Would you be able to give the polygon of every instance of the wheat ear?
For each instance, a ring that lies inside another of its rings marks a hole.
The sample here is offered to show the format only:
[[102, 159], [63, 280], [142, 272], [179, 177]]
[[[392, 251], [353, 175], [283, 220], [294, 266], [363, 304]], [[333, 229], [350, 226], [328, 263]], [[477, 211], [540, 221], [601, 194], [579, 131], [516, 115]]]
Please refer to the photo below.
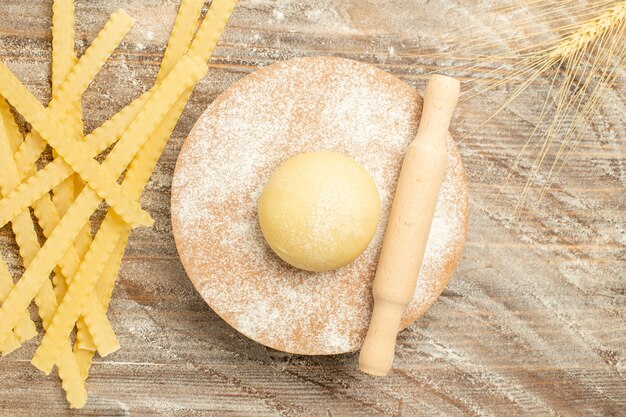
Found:
[[563, 40], [560, 44], [556, 46], [550, 55], [554, 60], [566, 59], [572, 56], [575, 52], [580, 50], [620, 24], [626, 17], [626, 1], [623, 1], [611, 7], [595, 18], [583, 23], [581, 27]]

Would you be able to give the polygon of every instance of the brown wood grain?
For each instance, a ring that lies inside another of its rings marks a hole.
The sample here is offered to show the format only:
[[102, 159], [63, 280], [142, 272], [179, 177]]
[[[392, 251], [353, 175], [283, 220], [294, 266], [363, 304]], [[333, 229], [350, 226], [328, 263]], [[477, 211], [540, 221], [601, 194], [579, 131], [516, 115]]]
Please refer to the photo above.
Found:
[[[487, 95], [459, 106], [451, 131], [459, 141], [470, 183], [470, 229], [464, 256], [448, 288], [424, 317], [400, 335], [395, 368], [387, 379], [375, 379], [357, 372], [357, 353], [330, 357], [302, 357], [272, 351], [241, 336], [216, 316], [195, 292], [178, 260], [169, 223], [169, 188], [176, 157], [185, 136], [204, 108], [230, 84], [261, 66], [296, 56], [334, 55], [372, 63], [422, 90], [430, 70], [463, 62], [426, 60], [420, 55], [438, 50], [444, 33], [459, 33], [467, 23], [488, 27], [493, 23], [484, 12], [489, 2], [470, 0], [392, 0], [384, 3], [371, 0], [241, 0], [211, 62], [211, 72], [196, 91], [169, 144], [142, 200], [157, 222], [153, 228], [133, 231], [109, 314], [123, 348], [109, 357], [95, 361], [88, 384], [90, 398], [84, 411], [68, 411], [56, 374], [47, 378], [28, 363], [37, 345], [34, 341], [0, 361], [0, 415], [195, 416], [626, 416], [626, 124], [623, 74], [604, 101], [597, 118], [544, 201], [526, 210], [523, 222], [514, 218], [513, 209], [531, 161], [523, 162], [506, 188], [502, 183], [531, 130], [540, 104], [534, 96], [523, 96], [491, 124], [480, 130], [475, 129], [504, 100], [501, 92]], [[122, 6], [139, 22], [87, 93], [83, 102], [86, 128], [93, 129], [153, 83], [178, 1], [124, 0], [79, 0], [77, 6], [77, 47], [82, 51], [114, 10]], [[0, 4], [0, 57], [42, 101], [49, 98], [51, 1], [4, 0]], [[21, 269], [9, 227], [0, 228], [1, 254], [17, 275]], [[461, 69], [448, 74], [463, 76]]]

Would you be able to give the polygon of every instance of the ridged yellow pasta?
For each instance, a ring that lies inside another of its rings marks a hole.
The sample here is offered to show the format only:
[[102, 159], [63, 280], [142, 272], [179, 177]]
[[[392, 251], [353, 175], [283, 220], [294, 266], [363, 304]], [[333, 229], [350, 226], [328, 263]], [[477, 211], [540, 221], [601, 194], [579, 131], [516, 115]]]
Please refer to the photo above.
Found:
[[[52, 94], [58, 96], [61, 85], [69, 74], [76, 63], [76, 58], [74, 50], [74, 5], [73, 0], [54, 0], [52, 7], [52, 69], [51, 73], [52, 87]], [[73, 176], [62, 182], [54, 188], [52, 199], [61, 217], [66, 212], [74, 197], [74, 179]], [[76, 130], [74, 122], [74, 117], [69, 116], [67, 120], [69, 121], [68, 126], [72, 131]], [[55, 159], [58, 155], [54, 151]]]
[[[20, 88], [8, 74], [0, 67], [0, 91], [47, 141], [61, 156], [66, 163], [88, 183], [89, 187], [93, 189], [115, 209], [122, 218], [133, 226], [145, 225], [150, 226], [153, 222], [148, 213], [142, 210], [138, 202], [132, 201], [123, 193], [112, 172], [108, 172], [90, 156], [87, 147], [81, 142], [72, 141], [67, 135], [68, 130], [47, 114], [39, 102], [24, 88]], [[128, 149], [133, 156], [137, 150]]]
[[[85, 320], [83, 311], [83, 316], [80, 317], [76, 323], [76, 333], [74, 346], [83, 350], [88, 350], [93, 352], [97, 352], [97, 347], [93, 339], [89, 326]], [[106, 316], [106, 313], [100, 305], [96, 304], [93, 308], [93, 315], [103, 315], [97, 319], [101, 327], [103, 325], [107, 326], [107, 330], [100, 330], [100, 332], [114, 332]], [[86, 308], [91, 300], [95, 298], [95, 297], [87, 301]], [[116, 338], [114, 335], [115, 342], [119, 348], [119, 346]]]
[[[71, 351], [68, 338], [60, 347], [60, 354], [57, 363], [60, 375], [67, 393], [67, 398], [72, 406], [82, 406], [86, 400], [86, 393], [77, 363]], [[29, 212], [21, 212], [12, 222], [13, 228], [25, 268], [29, 266], [39, 249], [39, 243]], [[48, 326], [57, 308], [56, 298], [49, 280], [45, 280], [34, 298], [39, 310], [44, 328]], [[4, 173], [0, 178], [0, 188], [4, 192], [17, 184], [19, 177], [15, 163], [10, 154], [7, 158], [8, 142], [0, 139], [0, 154], [1, 164], [5, 169]], [[28, 335], [20, 335], [21, 324], [32, 324], [26, 310], [20, 318], [16, 326], [16, 338], [12, 333], [3, 343], [3, 352], [7, 352], [16, 347], [15, 339], [35, 336], [37, 332], [33, 324], [31, 331]], [[7, 272], [3, 270], [0, 274], [4, 276]], [[7, 294], [1, 294], [3, 300]], [[3, 280], [6, 285], [6, 279]]]
[[57, 366], [58, 374], [61, 380], [63, 389], [66, 393], [66, 398], [71, 408], [82, 408], [85, 404], [87, 400], [87, 393], [85, 387], [85, 381], [82, 377], [80, 366], [74, 354], [70, 348], [69, 338], [64, 344], [61, 352], [57, 361]]
[[[37, 178], [28, 179], [35, 184], [22, 187], [15, 193], [7, 197], [4, 201], [0, 201], [0, 226], [6, 223], [6, 218], [11, 217], [12, 213], [18, 212], [31, 205], [38, 196], [52, 189], [52, 185], [56, 185], [72, 174], [73, 170], [69, 167], [60, 168], [62, 161], [53, 161], [36, 174]], [[85, 138], [90, 155], [95, 156], [117, 141], [143, 107], [158, 86], [157, 85], [133, 101]], [[192, 45], [196, 45], [195, 50], [199, 52], [200, 60], [206, 61], [210, 55], [236, 2], [232, 1], [216, 2], [211, 8], [200, 27]], [[169, 60], [164, 60], [159, 73], [165, 75], [171, 71], [173, 60], [180, 52], [180, 47], [171, 42], [167, 49], [175, 48], [176, 52], [168, 53], [166, 49], [166, 55], [171, 56]], [[193, 21], [191, 10], [196, 7], [195, 0], [191, 0], [182, 3], [180, 13], [184, 13], [185, 17], [177, 17], [176, 23], [184, 21], [189, 22]], [[178, 33], [174, 38], [186, 45], [190, 33], [193, 34], [194, 30], [175, 25], [172, 32], [173, 37], [177, 31]], [[211, 12], [214, 7], [219, 10]], [[212, 32], [216, 30], [217, 36]], [[184, 8], [190, 10], [185, 12]]]
[[[19, 249], [20, 255], [22, 256], [24, 265], [26, 268], [38, 250], [39, 246], [36, 233], [33, 227], [32, 219], [30, 217], [29, 213], [22, 213], [13, 220], [12, 226]], [[36, 328], [30, 319], [28, 311], [24, 311], [21, 319], [17, 326], [14, 330], [20, 341], [27, 340], [37, 335]], [[47, 281], [40, 291], [36, 295], [35, 299], [39, 308], [39, 312], [42, 317], [46, 317], [46, 314], [55, 312], [44, 302], [48, 300], [50, 295], [54, 298], [50, 281]]]
[[[36, 327], [27, 313], [23, 314], [15, 328], [15, 333], [10, 333], [9, 337], [2, 343], [0, 343], [0, 353], [5, 355], [20, 347], [21, 342], [29, 339], [37, 335]], [[13, 287], [13, 280], [3, 260], [0, 258], [0, 304], [8, 295]]]
[[[70, 347], [68, 338], [61, 346], [57, 367], [67, 393], [67, 398], [72, 406], [82, 406], [86, 400], [86, 393], [79, 369]], [[19, 214], [12, 222], [13, 228], [23, 261], [24, 265], [27, 269], [40, 249], [38, 239], [30, 215], [27, 211]], [[0, 125], [0, 163], [4, 168], [3, 174], [0, 178], [0, 189], [4, 193], [17, 185], [19, 180], [18, 170], [10, 153], [8, 141], [2, 133], [6, 133], [5, 127]], [[48, 326], [57, 308], [57, 302], [50, 281], [46, 279], [34, 298], [37, 305], [44, 329]], [[32, 323], [27, 311], [24, 311], [15, 328], [17, 339], [36, 336], [37, 332], [33, 324], [29, 335], [20, 335], [20, 329]], [[13, 335], [11, 334], [2, 344], [8, 344], [10, 349], [15, 346]], [[7, 295], [4, 287], [0, 298], [4, 299]], [[5, 270], [1, 270], [0, 275], [5, 276], [9, 273]], [[2, 280], [6, 284], [6, 277]], [[8, 351], [5, 347], [2, 351]]]
[[182, 0], [168, 42], [157, 76], [156, 82], [159, 83], [165, 78], [180, 59], [186, 54], [190, 46], [197, 28], [204, 0]]
[[59, 91], [60, 87], [75, 65], [74, 38], [74, 0], [54, 0], [52, 6], [52, 66], [51, 77], [53, 94]]
[[[174, 107], [163, 120], [132, 163], [126, 175], [124, 183], [135, 197], [139, 198], [153, 170], [157, 163], [161, 153], [179, 118], [193, 90], [193, 86], [180, 98]], [[194, 39], [192, 46], [206, 54], [207, 60], [215, 46], [237, 2], [233, 0], [220, 1], [216, 0], [210, 8], [217, 7], [216, 12], [208, 13], [201, 25], [199, 30], [203, 35]], [[129, 226], [116, 222], [110, 222], [117, 228], [116, 232], [118, 243], [111, 256], [108, 263], [113, 264], [121, 262], [126, 242], [130, 232]], [[101, 300], [106, 308], [108, 304], [115, 279], [115, 275], [105, 272], [98, 283], [97, 293], [105, 298]], [[109, 212], [105, 220], [110, 216], [114, 217], [114, 213]], [[87, 310], [85, 316], [90, 315]]]
[[[107, 261], [103, 271], [97, 281], [96, 288], [96, 296], [92, 293], [82, 312], [85, 322], [89, 323], [88, 327], [97, 326], [103, 328], [104, 326], [111, 327], [106, 316], [106, 313], [119, 268], [122, 260], [128, 237], [130, 233], [119, 239], [111, 255]], [[77, 346], [82, 349], [95, 351], [97, 348], [101, 356], [108, 354], [114, 351], [119, 347], [119, 343], [115, 337], [106, 336], [108, 330], [95, 330], [92, 332], [86, 333], [76, 338]], [[96, 343], [93, 339], [92, 333], [96, 335], [98, 342]]]
[[[48, 111], [58, 117], [81, 100], [80, 96], [119, 43], [132, 24], [132, 20], [124, 11], [118, 11], [112, 15], [109, 21], [101, 31], [60, 87], [58, 92], [54, 92]], [[31, 132], [26, 138], [14, 156], [16, 162], [22, 178], [26, 175], [45, 147], [45, 143], [36, 132]], [[21, 205], [10, 212], [13, 216], [1, 216], [0, 217], [12, 217], [34, 203], [32, 199], [25, 205]], [[63, 181], [59, 180], [55, 185]]]
[[88, 378], [89, 372], [92, 362], [93, 357], [95, 353], [95, 351], [81, 349], [75, 345], [74, 350], [74, 354], [76, 358], [82, 380], [84, 381]]
[[197, 32], [189, 50], [189, 55], [196, 57], [204, 62], [208, 62], [215, 47], [221, 36], [238, 0], [214, 0]]
[[[89, 313], [85, 314], [87, 304], [85, 304], [81, 310], [84, 315], [84, 319], [89, 329], [89, 335], [91, 336], [93, 343], [101, 357], [105, 357], [110, 354], [116, 351], [121, 347], [106, 315], [105, 311], [100, 303], [99, 303], [89, 305]], [[94, 280], [98, 280], [96, 276]], [[103, 256], [108, 254], [102, 254]]]
[[[100, 201], [98, 195], [87, 186], [81, 193], [49, 237], [31, 265], [25, 272], [0, 309], [0, 341], [5, 339], [17, 320], [16, 312], [24, 310], [33, 298], [37, 290], [44, 282], [48, 273], [59, 261]], [[135, 141], [142, 143], [156, 127], [157, 123], [169, 109], [174, 101], [191, 85], [195, 83], [207, 70], [207, 66], [192, 59], [187, 58], [182, 60], [163, 83], [130, 126], [120, 141], [102, 165], [119, 175], [130, 161], [129, 155], [125, 150], [124, 143]], [[72, 287], [76, 285], [77, 275], [71, 285], [55, 317], [59, 316], [63, 304], [70, 305]], [[51, 331], [55, 326], [55, 321], [60, 324], [66, 320], [54, 319], [46, 337], [59, 331]], [[54, 339], [54, 357], [58, 354], [58, 340]], [[46, 360], [42, 370], [49, 372], [51, 367]], [[37, 363], [37, 355], [33, 359], [33, 364]], [[84, 297], [83, 304], [88, 298]]]
[[[17, 179], [32, 177], [7, 197], [0, 201], [0, 219], [13, 220], [31, 205], [48, 239], [40, 250], [33, 245], [29, 234], [21, 230], [27, 227], [26, 221], [17, 229], [26, 241], [23, 250], [33, 258], [22, 277], [10, 291], [0, 309], [0, 352], [4, 347], [12, 349], [16, 338], [11, 330], [34, 296], [39, 307], [47, 332], [32, 361], [34, 365], [48, 374], [56, 361], [70, 407], [83, 407], [87, 398], [84, 386], [96, 347], [103, 357], [120, 347], [106, 316], [106, 312], [131, 227], [152, 221], [139, 205], [141, 194], [198, 80], [207, 70], [206, 63], [236, 3], [232, 0], [215, 0], [190, 47], [202, 4], [202, 0], [182, 0], [181, 5], [155, 86], [81, 141], [83, 128], [74, 129], [80, 122], [66, 114], [72, 109], [80, 109], [79, 97], [73, 101], [55, 100], [55, 96], [72, 96], [62, 88], [72, 83], [70, 75], [64, 83], [61, 74], [74, 64], [61, 49], [69, 50], [68, 34], [58, 30], [53, 31], [53, 48], [58, 50], [53, 67], [53, 99], [47, 111], [15, 80], [0, 67], [0, 89], [33, 126], [34, 132], [20, 147], [18, 141], [10, 144], [14, 159], [20, 162]], [[72, 0], [54, 0], [56, 18], [53, 26], [69, 28], [73, 19]], [[103, 198], [111, 207], [92, 243], [88, 223], [89, 217]], [[38, 133], [42, 132], [53, 148], [55, 160], [35, 174], [33, 165], [46, 143]], [[101, 165], [90, 159], [115, 142], [116, 146]], [[59, 304], [52, 290], [47, 274], [58, 264], [54, 278]], [[73, 352], [68, 337], [75, 324], [78, 328]], [[115, 180], [130, 163], [121, 187]], [[52, 188], [53, 200], [47, 194]]]
[[4, 127], [4, 128], [12, 155], [17, 151], [23, 140], [23, 138], [18, 126], [17, 125], [14, 120], [13, 114], [11, 112], [8, 104], [4, 98], [0, 97], [0, 121]]
[[[157, 77], [157, 84], [163, 80], [187, 51], [193, 39], [200, 16], [203, 0], [182, 0]], [[108, 305], [127, 241], [129, 232], [119, 239], [118, 243], [101, 276], [96, 285], [96, 293], [105, 310]], [[107, 316], [102, 314], [102, 309], [98, 303], [88, 302], [83, 313], [86, 319], [90, 323], [89, 327], [103, 327]], [[92, 350], [96, 345], [88, 333], [81, 332], [82, 325], [77, 321], [77, 346], [82, 349]], [[114, 337], [109, 336], [98, 342], [100, 355], [106, 355], [118, 348], [117, 341]], [[94, 333], [105, 336], [106, 330], [102, 329]], [[140, 100], [145, 102], [149, 96], [145, 94]], [[153, 89], [148, 93], [152, 94]]]
[[[141, 225], [149, 225], [153, 222], [148, 214], [142, 210], [138, 202], [133, 201], [123, 194], [115, 176], [90, 157], [87, 147], [81, 142], [77, 142], [67, 137], [68, 130], [46, 111], [33, 95], [20, 83], [6, 67], [0, 65], [0, 91], [31, 124], [36, 131], [42, 134], [68, 164], [103, 198], [129, 223], [134, 226]], [[136, 149], [129, 148], [125, 150], [132, 155], [136, 154]]]
[[9, 336], [1, 345], [0, 343], [0, 356], [5, 356], [11, 353], [21, 347], [21, 343], [18, 339], [16, 335], [12, 333]]
[[[11, 168], [14, 168], [11, 141], [9, 137], [11, 133], [8, 128], [13, 122], [12, 116], [6, 117], [11, 114], [5, 101], [0, 99], [0, 167], [3, 167], [5, 171], [0, 177], [0, 194], [6, 194], [12, 185], [11, 181]], [[7, 341], [0, 349], [5, 354], [19, 346], [19, 342], [29, 339], [37, 335], [35, 326], [27, 312], [24, 313], [16, 325], [14, 337]], [[7, 297], [13, 286], [13, 280], [3, 260], [0, 258], [0, 303]], [[30, 222], [30, 215], [28, 218]], [[16, 347], [15, 342], [18, 343]]]
[[[96, 293], [103, 308], [106, 310], [109, 304], [119, 269], [121, 264], [128, 239], [130, 235], [130, 229], [125, 227], [119, 234], [116, 246], [111, 256], [108, 260], [105, 268], [98, 280], [96, 287]], [[84, 312], [86, 316], [88, 311], [87, 309]]]
[[[77, 61], [74, 51], [74, 7], [73, 0], [54, 0], [53, 5], [52, 76], [52, 87], [53, 95], [58, 101], [66, 99], [59, 92], [63, 82], [70, 73]], [[64, 347], [64, 351], [57, 362], [58, 374], [62, 382], [62, 386], [66, 393], [66, 398], [71, 408], [80, 408], [84, 406], [87, 396], [85, 385], [85, 380], [82, 375], [80, 356], [73, 353], [68, 347]], [[58, 218], [66, 213], [74, 198], [76, 181], [73, 174], [54, 188], [53, 198], [54, 206], [52, 208], [47, 193], [34, 204], [35, 214], [39, 218], [46, 237], [51, 233], [51, 225], [46, 220], [56, 216], [54, 227], [58, 222]], [[82, 137], [82, 126], [80, 122], [80, 99], [74, 105], [75, 118], [68, 114], [66, 121], [73, 135]], [[53, 277], [55, 295], [58, 304], [62, 299], [66, 292], [68, 279], [57, 272]], [[58, 213], [53, 213], [55, 208]], [[55, 158], [59, 156], [55, 153]]]
[[[117, 46], [127, 31], [126, 27], [132, 24], [132, 20], [122, 9], [113, 14], [64, 82], [59, 89], [57, 95], [53, 95], [52, 99], [49, 105], [49, 111], [62, 113], [68, 111], [80, 98], [87, 87], [106, 60]], [[36, 132], [31, 132], [25, 139], [15, 154], [15, 160], [20, 170], [36, 160], [44, 149], [46, 144]], [[61, 106], [56, 105], [57, 101], [64, 104]], [[126, 31], [122, 35], [120, 31]], [[23, 176], [26, 172], [20, 172]]]

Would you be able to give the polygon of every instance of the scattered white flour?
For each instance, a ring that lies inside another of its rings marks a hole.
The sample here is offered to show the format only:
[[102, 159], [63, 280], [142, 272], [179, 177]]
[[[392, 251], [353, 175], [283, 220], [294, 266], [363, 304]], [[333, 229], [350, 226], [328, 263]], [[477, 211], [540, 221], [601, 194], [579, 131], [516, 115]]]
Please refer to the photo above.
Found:
[[285, 17], [284, 13], [281, 11], [277, 9], [274, 9], [273, 11], [273, 15], [274, 19], [278, 22], [280, 22], [284, 21]]
[[[371, 66], [337, 58], [305, 58], [280, 63], [261, 70], [237, 82], [216, 99], [195, 125], [181, 151], [172, 185], [172, 219], [177, 246], [184, 266], [196, 287], [214, 310], [240, 332], [261, 343], [285, 351], [309, 354], [330, 354], [354, 350], [359, 347], [368, 324], [371, 305], [371, 284], [404, 149], [416, 134], [421, 100], [414, 90], [396, 78]], [[257, 199], [273, 170], [288, 157], [299, 152], [326, 150], [347, 154], [364, 166], [378, 186], [384, 216], [370, 247], [355, 262], [339, 270], [325, 273], [311, 273], [294, 269], [281, 261], [267, 246], [258, 227]], [[449, 136], [448, 141], [450, 157], [416, 292], [403, 323], [408, 324], [426, 311], [442, 290], [441, 281], [449, 279], [459, 259], [465, 237], [467, 218], [467, 186], [456, 147]]]

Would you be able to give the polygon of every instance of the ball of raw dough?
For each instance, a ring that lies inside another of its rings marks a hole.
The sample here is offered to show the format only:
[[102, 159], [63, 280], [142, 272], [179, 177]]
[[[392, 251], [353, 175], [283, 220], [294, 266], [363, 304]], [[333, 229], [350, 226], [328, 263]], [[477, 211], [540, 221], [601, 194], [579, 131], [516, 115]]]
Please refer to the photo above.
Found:
[[339, 268], [355, 260], [369, 244], [377, 228], [380, 217], [380, 200], [375, 183], [363, 167], [349, 157], [334, 152], [311, 152], [297, 155], [284, 162], [274, 173], [266, 185], [259, 199], [259, 219], [262, 232], [269, 245], [278, 256], [295, 267], [310, 271], [325, 271]]

